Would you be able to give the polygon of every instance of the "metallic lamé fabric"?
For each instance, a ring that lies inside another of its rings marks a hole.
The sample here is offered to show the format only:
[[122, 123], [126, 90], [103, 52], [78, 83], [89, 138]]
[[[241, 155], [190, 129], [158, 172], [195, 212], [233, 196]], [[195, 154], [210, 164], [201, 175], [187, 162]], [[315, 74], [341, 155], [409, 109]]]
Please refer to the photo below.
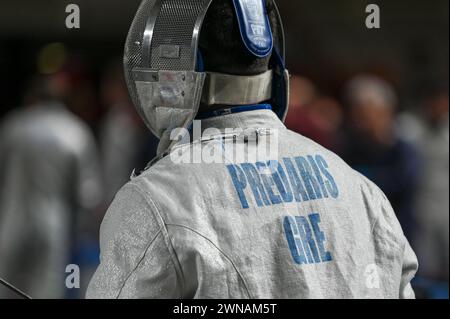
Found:
[[[278, 160], [318, 154], [325, 160], [339, 190], [339, 196], [299, 202], [295, 201], [258, 206], [251, 194], [251, 189], [245, 189], [249, 208], [244, 208], [225, 164], [175, 164], [169, 155], [141, 175], [130, 181], [117, 195], [104, 220], [101, 229], [101, 263], [88, 289], [87, 298], [332, 298], [414, 298], [410, 282], [417, 269], [417, 260], [407, 241], [387, 199], [375, 185], [354, 171], [337, 156], [308, 139], [288, 130], [271, 110], [261, 110], [223, 116], [203, 121], [202, 128], [262, 128], [279, 131], [279, 158], [268, 158], [264, 160]], [[287, 216], [308, 216], [317, 213], [321, 216], [320, 228], [324, 235], [323, 242], [332, 257], [332, 261], [306, 264], [296, 263], [283, 222]], [[205, 147], [216, 147], [217, 140], [203, 143]], [[267, 147], [262, 143], [256, 143], [256, 148]], [[239, 143], [232, 140], [224, 143]]]

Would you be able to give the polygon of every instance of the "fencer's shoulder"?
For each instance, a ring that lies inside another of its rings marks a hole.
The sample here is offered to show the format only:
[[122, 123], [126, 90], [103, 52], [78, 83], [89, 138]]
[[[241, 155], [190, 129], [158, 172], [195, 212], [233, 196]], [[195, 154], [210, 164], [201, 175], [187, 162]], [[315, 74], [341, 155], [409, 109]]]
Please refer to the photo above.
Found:
[[[122, 188], [116, 196], [111, 206], [109, 214], [111, 222], [105, 219], [105, 225], [111, 225], [113, 230], [118, 225], [129, 223], [127, 221], [133, 221], [137, 227], [146, 227], [150, 233], [156, 233], [164, 229], [164, 223], [176, 220], [185, 211], [178, 209], [192, 201], [193, 194], [198, 194], [202, 193], [201, 183], [202, 179], [200, 169], [193, 169], [197, 165], [174, 164], [166, 157], [137, 176], [132, 176], [131, 180]], [[114, 233], [114, 231], [109, 231], [109, 233]]]
[[306, 153], [313, 154], [318, 153], [327, 158], [327, 162], [335, 168], [339, 170], [339, 172], [342, 176], [346, 176], [345, 181], [348, 186], [361, 191], [364, 195], [379, 201], [387, 201], [387, 197], [377, 185], [366, 177], [354, 169], [343, 159], [337, 154], [314, 141], [304, 136], [289, 130], [285, 130], [286, 134], [284, 137], [284, 142], [292, 148], [292, 145], [296, 145], [300, 149], [302, 153]]
[[138, 175], [133, 173], [130, 183], [138, 186], [142, 189], [147, 192], [152, 189], [158, 194], [160, 189], [171, 188], [174, 192], [178, 186], [185, 187], [187, 182], [201, 171], [202, 171], [203, 164], [184, 163], [174, 162], [170, 155], [167, 155], [150, 166]]
[[352, 185], [354, 200], [363, 203], [361, 207], [367, 215], [371, 223], [372, 232], [376, 232], [381, 227], [383, 234], [380, 238], [387, 235], [390, 237], [392, 242], [396, 242], [400, 246], [404, 244], [405, 238], [403, 231], [396, 214], [388, 198], [381, 188], [365, 176], [347, 165], [349, 169], [348, 183]]
[[6, 114], [0, 121], [0, 128], [1, 136], [6, 136], [6, 135], [10, 136], [14, 134], [15, 134], [19, 127], [23, 126], [23, 123], [25, 119], [25, 114], [22, 108], [18, 108], [11, 111]]
[[158, 210], [154, 205], [151, 199], [141, 185], [131, 181], [125, 185], [119, 190], [106, 213], [101, 226], [101, 234], [102, 240], [106, 241], [110, 240], [114, 241], [115, 238], [126, 235], [129, 229], [136, 229], [140, 230], [144, 227], [146, 232], [153, 234], [158, 233], [162, 227], [158, 214]]
[[[340, 184], [349, 191], [346, 192], [349, 201], [358, 206], [370, 220], [373, 228], [382, 224], [384, 228], [389, 230], [395, 240], [399, 242], [403, 240], [403, 232], [397, 218], [394, 210], [389, 200], [383, 191], [373, 182], [368, 178], [348, 165], [340, 156], [309, 139], [294, 132], [288, 131], [288, 134], [292, 139], [297, 140], [302, 152], [313, 154], [320, 154], [326, 158], [331, 170], [338, 176]], [[288, 143], [292, 143], [288, 137], [285, 141]]]
[[309, 138], [295, 132], [287, 129], [284, 134], [283, 138], [280, 140], [285, 144], [285, 148], [289, 148], [291, 151], [296, 152], [311, 154], [317, 153], [322, 155], [326, 157], [328, 161], [339, 167], [341, 169], [352, 175], [354, 171], [341, 157], [332, 151], [326, 148], [314, 141]]
[[319, 150], [324, 152], [328, 152], [332, 153], [332, 152], [313, 140], [303, 135], [288, 129], [282, 131], [284, 135], [282, 136], [281, 141], [285, 141], [290, 144], [296, 144], [301, 146], [299, 147], [305, 147], [308, 149], [314, 149]]
[[69, 111], [65, 106], [61, 104], [54, 107], [41, 112], [41, 121], [52, 127], [55, 132], [67, 132], [67, 135], [76, 138], [80, 139], [82, 141], [88, 141], [90, 142], [95, 139], [91, 129], [87, 123], [82, 119], [78, 116]]
[[9, 112], [0, 124], [0, 132], [6, 132], [9, 139], [24, 139], [38, 143], [42, 141], [51, 139], [57, 143], [57, 145], [78, 151], [86, 146], [95, 144], [95, 138], [89, 126], [81, 119], [66, 109], [64, 105], [60, 104], [39, 104], [26, 108], [21, 108]]
[[379, 203], [377, 204], [384, 205], [386, 204], [391, 205], [387, 197], [380, 187], [373, 182], [365, 176], [352, 168], [353, 178], [363, 194], [374, 202]]

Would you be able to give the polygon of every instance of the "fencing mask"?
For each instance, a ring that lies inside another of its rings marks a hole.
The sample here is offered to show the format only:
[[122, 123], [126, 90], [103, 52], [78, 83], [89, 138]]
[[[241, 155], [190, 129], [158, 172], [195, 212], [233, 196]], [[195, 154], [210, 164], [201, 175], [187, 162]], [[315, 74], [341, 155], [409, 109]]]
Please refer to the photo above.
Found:
[[[284, 121], [287, 111], [289, 95], [289, 76], [284, 63], [284, 34], [281, 19], [276, 5], [273, 1], [263, 0], [143, 0], [134, 19], [126, 41], [124, 63], [126, 80], [131, 97], [139, 113], [149, 128], [161, 141], [158, 153], [162, 154], [171, 148], [176, 141], [170, 141], [170, 134], [174, 129], [189, 128], [198, 113], [200, 104], [209, 105], [242, 105], [257, 104], [262, 102], [271, 103], [274, 111]], [[232, 1], [238, 22], [242, 42], [249, 53], [257, 58], [271, 57], [269, 70], [261, 74], [247, 76], [205, 72], [203, 68], [202, 56], [199, 44], [201, 28], [209, 7], [213, 1]], [[268, 14], [269, 10], [276, 15], [277, 24], [271, 25]], [[273, 36], [272, 27], [277, 27], [277, 40]]]

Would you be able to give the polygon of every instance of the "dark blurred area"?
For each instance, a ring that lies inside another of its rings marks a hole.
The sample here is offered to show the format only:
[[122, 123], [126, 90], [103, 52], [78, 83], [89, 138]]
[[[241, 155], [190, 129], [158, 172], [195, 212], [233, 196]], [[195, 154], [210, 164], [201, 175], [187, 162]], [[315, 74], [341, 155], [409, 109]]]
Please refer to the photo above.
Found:
[[[0, 186], [0, 275], [36, 298], [81, 298], [98, 261], [98, 229], [106, 209], [117, 191], [128, 181], [133, 170], [140, 171], [156, 154], [157, 141], [142, 123], [129, 98], [123, 75], [121, 58], [127, 32], [140, 0], [70, 0], [3, 0], [0, 4]], [[278, 0], [285, 25], [288, 67], [292, 73], [291, 106], [287, 121], [289, 128], [310, 138], [340, 155], [355, 169], [376, 183], [388, 196], [419, 259], [420, 271], [414, 282], [417, 298], [448, 298], [449, 264], [449, 108], [448, 93], [449, 39], [448, 0], [418, 0], [376, 1], [381, 9], [381, 29], [367, 29], [365, 7], [372, 2], [361, 0], [326, 1], [322, 0]], [[81, 271], [81, 289], [70, 290], [65, 288], [66, 264], [79, 264]], [[81, 28], [68, 30], [65, 24], [68, 3], [78, 4], [81, 12]], [[0, 287], [0, 298], [13, 296]], [[29, 251], [25, 257], [17, 251]]]

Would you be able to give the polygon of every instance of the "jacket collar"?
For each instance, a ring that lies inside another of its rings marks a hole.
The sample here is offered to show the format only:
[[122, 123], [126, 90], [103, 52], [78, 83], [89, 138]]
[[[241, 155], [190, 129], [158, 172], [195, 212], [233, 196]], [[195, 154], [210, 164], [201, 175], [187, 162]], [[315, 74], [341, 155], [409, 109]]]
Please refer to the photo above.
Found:
[[223, 132], [227, 129], [244, 129], [242, 130], [251, 129], [286, 129], [286, 127], [272, 110], [257, 110], [245, 112], [225, 115], [207, 119], [201, 121], [202, 131], [203, 132], [208, 129], [217, 129]]
[[[286, 129], [286, 127], [276, 114], [271, 110], [256, 110], [254, 111], [250, 111], [232, 114], [223, 115], [202, 120], [195, 121], [190, 131], [190, 139], [181, 141], [175, 145], [172, 149], [183, 145], [189, 144], [190, 142], [204, 139], [208, 139], [219, 134], [229, 134], [228, 130], [241, 130], [245, 132], [250, 129], [263, 130]], [[160, 144], [157, 157], [150, 165], [165, 155], [165, 153], [161, 151], [162, 149]]]

